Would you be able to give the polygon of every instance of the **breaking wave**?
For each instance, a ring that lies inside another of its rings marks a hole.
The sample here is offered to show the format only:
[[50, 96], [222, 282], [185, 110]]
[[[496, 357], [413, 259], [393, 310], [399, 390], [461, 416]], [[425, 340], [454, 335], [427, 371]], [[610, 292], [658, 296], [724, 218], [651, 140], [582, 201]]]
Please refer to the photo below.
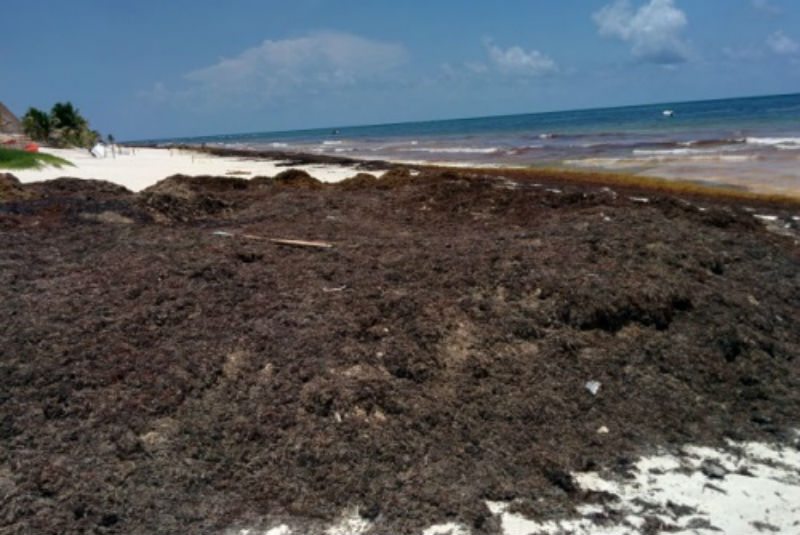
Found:
[[428, 147], [424, 148], [413, 148], [408, 150], [412, 152], [422, 152], [435, 154], [436, 153], [449, 153], [456, 154], [460, 153], [469, 154], [493, 154], [501, 151], [501, 149], [494, 147], [487, 147], [483, 148], [475, 147]]

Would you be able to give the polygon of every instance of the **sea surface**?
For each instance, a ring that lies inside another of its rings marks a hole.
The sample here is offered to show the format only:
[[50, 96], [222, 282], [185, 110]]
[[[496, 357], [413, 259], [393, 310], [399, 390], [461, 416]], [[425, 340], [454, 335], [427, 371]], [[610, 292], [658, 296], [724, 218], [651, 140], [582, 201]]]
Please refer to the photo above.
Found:
[[246, 149], [292, 151], [408, 162], [432, 162], [462, 165], [499, 166], [560, 166], [608, 170], [726, 184], [754, 190], [777, 192], [800, 192], [800, 94], [670, 103], [608, 108], [364, 126], [354, 126], [278, 132], [266, 132], [157, 140], [162, 143], [204, 144]]

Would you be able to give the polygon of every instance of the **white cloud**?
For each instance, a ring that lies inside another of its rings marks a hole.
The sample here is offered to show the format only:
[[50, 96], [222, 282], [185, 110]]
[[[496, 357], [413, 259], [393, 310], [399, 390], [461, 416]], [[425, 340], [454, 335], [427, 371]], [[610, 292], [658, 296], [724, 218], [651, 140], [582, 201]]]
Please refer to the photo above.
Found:
[[631, 52], [634, 57], [642, 61], [668, 65], [687, 61], [689, 54], [689, 48], [681, 35], [688, 23], [685, 13], [676, 7], [673, 0], [651, 0], [634, 11], [629, 0], [615, 0], [615, 2], [605, 6], [592, 15], [601, 35], [619, 39], [631, 45]]
[[501, 73], [535, 76], [539, 76], [553, 73], [559, 70], [555, 61], [538, 50], [534, 50], [526, 51], [522, 48], [518, 46], [513, 46], [505, 50], [499, 47], [486, 39], [485, 44], [491, 62]]
[[760, 47], [756, 47], [752, 45], [740, 45], [736, 46], [726, 46], [722, 48], [722, 52], [729, 60], [750, 62], [758, 60], [764, 56], [764, 52]]
[[758, 11], [770, 15], [776, 15], [780, 13], [780, 9], [773, 5], [771, 3], [769, 0], [751, 0], [751, 6]]
[[168, 97], [180, 101], [205, 101], [214, 107], [235, 105], [248, 106], [287, 96], [302, 94], [315, 94], [333, 90], [350, 88], [365, 83], [379, 83], [407, 61], [408, 53], [402, 45], [373, 40], [347, 33], [335, 32], [320, 32], [301, 37], [279, 40], [265, 40], [259, 45], [245, 50], [233, 57], [224, 58], [213, 64], [187, 73], [183, 78], [189, 85], [179, 90], [170, 90], [160, 83], [145, 95], [156, 101], [165, 101]]
[[794, 40], [788, 36], [783, 31], [779, 30], [769, 35], [766, 40], [767, 44], [772, 51], [777, 54], [794, 54], [800, 52], [800, 45]]
[[531, 78], [544, 76], [560, 72], [558, 64], [551, 58], [545, 54], [535, 49], [526, 50], [519, 46], [514, 46], [504, 49], [494, 44], [491, 38], [485, 37], [483, 41], [487, 56], [484, 60], [464, 61], [456, 65], [449, 63], [442, 64], [440, 68], [440, 75], [446, 80], [463, 82], [481, 80], [489, 80], [498, 74], [514, 76], [520, 81]]

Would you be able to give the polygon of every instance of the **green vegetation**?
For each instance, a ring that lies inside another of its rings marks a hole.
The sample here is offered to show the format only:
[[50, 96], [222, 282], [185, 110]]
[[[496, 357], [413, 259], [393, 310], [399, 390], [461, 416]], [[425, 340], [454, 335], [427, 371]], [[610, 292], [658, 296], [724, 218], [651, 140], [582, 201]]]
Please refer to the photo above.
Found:
[[30, 107], [22, 119], [23, 129], [26, 135], [34, 141], [60, 147], [78, 146], [88, 148], [101, 138], [98, 132], [90, 129], [89, 123], [70, 102], [60, 103], [54, 105], [49, 114], [34, 107]]
[[73, 166], [73, 164], [66, 160], [49, 154], [36, 152], [29, 152], [16, 149], [0, 148], [0, 169], [16, 169], [39, 168], [47, 165], [54, 166], [59, 168], [63, 166]]
[[44, 112], [35, 108], [29, 108], [28, 112], [23, 116], [22, 123], [24, 131], [28, 137], [36, 141], [43, 141], [49, 139], [52, 131], [52, 126], [50, 116]]

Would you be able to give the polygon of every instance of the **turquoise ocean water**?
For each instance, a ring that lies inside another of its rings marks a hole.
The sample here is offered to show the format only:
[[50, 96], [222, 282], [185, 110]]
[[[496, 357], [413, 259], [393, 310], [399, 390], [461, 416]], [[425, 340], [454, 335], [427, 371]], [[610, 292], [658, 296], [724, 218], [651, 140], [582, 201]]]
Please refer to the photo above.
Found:
[[784, 189], [800, 186], [800, 94], [657, 104], [622, 107], [366, 126], [353, 126], [279, 132], [265, 132], [157, 140], [166, 143], [206, 144], [258, 150], [279, 150], [327, 154], [360, 158], [464, 164], [529, 166], [560, 165], [620, 170], [674, 177], [702, 178], [745, 185], [758, 181]]

